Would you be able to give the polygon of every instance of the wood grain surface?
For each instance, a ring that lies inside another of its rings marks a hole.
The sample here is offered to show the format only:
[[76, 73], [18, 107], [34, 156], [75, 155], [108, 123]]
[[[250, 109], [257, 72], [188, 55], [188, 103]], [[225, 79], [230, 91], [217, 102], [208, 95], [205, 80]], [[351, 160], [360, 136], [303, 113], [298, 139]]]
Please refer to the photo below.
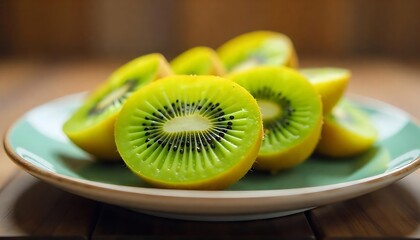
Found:
[[100, 214], [98, 223], [92, 236], [92, 239], [98, 239], [121, 238], [128, 239], [140, 236], [144, 239], [233, 239], [313, 239], [314, 235], [303, 213], [297, 214], [283, 218], [277, 218], [257, 221], [235, 222], [205, 222], [189, 221], [165, 219], [126, 210], [117, 207], [105, 206]]
[[[257, 221], [216, 223], [170, 220], [147, 215], [85, 199], [65, 192], [40, 181], [19, 170], [8, 158], [1, 147], [0, 152], [0, 237], [51, 239], [137, 239], [213, 239], [217, 238], [268, 239], [285, 239], [289, 238], [326, 239], [374, 238], [382, 237], [395, 238], [420, 238], [420, 191], [418, 185], [420, 178], [419, 170], [404, 179], [384, 189], [347, 201], [320, 207], [306, 213], [280, 218]], [[10, 60], [0, 60], [0, 131], [3, 135], [8, 127], [20, 116], [33, 107], [58, 97], [72, 93], [89, 90], [105, 79], [123, 61], [93, 60], [47, 61], [37, 60]], [[420, 61], [405, 62], [396, 60], [378, 59], [302, 59], [301, 66], [335, 66], [348, 68], [354, 73], [347, 93], [361, 95], [380, 99], [407, 111], [415, 118], [420, 119], [419, 97], [420, 81]]]
[[79, 197], [50, 186], [21, 171], [0, 193], [0, 237], [6, 236], [10, 237], [15, 236], [19, 236], [60, 237], [87, 237], [93, 229], [97, 214], [99, 203], [83, 198]]

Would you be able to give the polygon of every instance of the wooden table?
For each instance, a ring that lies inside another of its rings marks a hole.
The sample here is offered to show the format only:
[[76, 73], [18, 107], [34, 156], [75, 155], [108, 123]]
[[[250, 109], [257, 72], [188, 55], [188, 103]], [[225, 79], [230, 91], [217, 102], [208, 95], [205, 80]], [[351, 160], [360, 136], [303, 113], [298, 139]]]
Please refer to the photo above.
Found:
[[[391, 237], [400, 238], [420, 238], [420, 171], [415, 172], [406, 178], [383, 189], [351, 200], [317, 208], [311, 211], [286, 217], [259, 221], [237, 222], [199, 222], [172, 220], [145, 215], [117, 207], [90, 200], [65, 192], [36, 179], [15, 167], [1, 148], [0, 153], [0, 237], [51, 239], [138, 239], [228, 239], [232, 238], [249, 239], [327, 239]], [[0, 132], [4, 133], [8, 126], [26, 111], [37, 105], [63, 95], [91, 89], [109, 75], [109, 73], [124, 61], [86, 60], [48, 61], [38, 60], [21, 60], [9, 59], [0, 61]], [[418, 119], [420, 115], [419, 103], [420, 77], [420, 61], [402, 61], [379, 59], [352, 59], [348, 60], [318, 59], [304, 59], [302, 66], [339, 66], [351, 69], [354, 74], [348, 92], [383, 100], [403, 109]]]

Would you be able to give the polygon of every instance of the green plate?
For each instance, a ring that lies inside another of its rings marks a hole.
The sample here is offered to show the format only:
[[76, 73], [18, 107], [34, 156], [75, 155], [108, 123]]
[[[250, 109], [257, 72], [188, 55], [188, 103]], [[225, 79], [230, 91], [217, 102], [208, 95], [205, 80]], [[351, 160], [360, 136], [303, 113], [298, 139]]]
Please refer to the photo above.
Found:
[[330, 159], [314, 156], [296, 168], [274, 175], [251, 170], [242, 180], [223, 191], [172, 190], [153, 188], [130, 172], [123, 162], [111, 163], [98, 162], [70, 142], [61, 130], [63, 123], [82, 102], [84, 94], [75, 94], [55, 100], [40, 106], [28, 112], [9, 129], [4, 142], [6, 151], [14, 162], [32, 175], [73, 193], [93, 199], [161, 216], [176, 218], [200, 220], [245, 220], [266, 218], [287, 215], [310, 208], [358, 196], [383, 187], [399, 179], [416, 170], [420, 165], [420, 128], [406, 113], [385, 103], [363, 97], [353, 97], [349, 100], [368, 114], [379, 132], [379, 140], [371, 150], [359, 156], [346, 159]]

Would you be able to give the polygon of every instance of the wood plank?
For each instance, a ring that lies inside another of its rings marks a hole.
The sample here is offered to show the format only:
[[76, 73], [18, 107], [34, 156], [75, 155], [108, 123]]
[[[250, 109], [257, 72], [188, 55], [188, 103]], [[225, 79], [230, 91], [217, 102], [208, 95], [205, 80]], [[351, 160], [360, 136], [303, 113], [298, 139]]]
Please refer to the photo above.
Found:
[[91, 238], [95, 240], [106, 239], [315, 239], [303, 213], [281, 218], [254, 221], [234, 222], [201, 222], [169, 219], [152, 216], [140, 213], [109, 205], [105, 205], [101, 213], [96, 227]]
[[354, 199], [339, 203], [315, 209], [310, 212], [309, 217], [311, 223], [314, 227], [320, 238], [327, 239], [360, 238], [400, 238], [404, 237], [409, 238], [420, 238], [420, 188], [417, 186], [420, 178], [420, 169], [418, 171], [398, 182], [388, 187], [370, 194]]
[[21, 172], [0, 193], [0, 236], [5, 237], [41, 236], [70, 237], [86, 238], [88, 237], [95, 222], [100, 205], [93, 201], [83, 198], [74, 195], [55, 188], [48, 184], [44, 183], [25, 173]]
[[[17, 116], [21, 109], [16, 105], [17, 100], [16, 96], [21, 96], [22, 93], [25, 93], [24, 89], [27, 88], [30, 79], [38, 74], [40, 70], [40, 66], [38, 62], [18, 61], [9, 60], [9, 61], [0, 61], [0, 114], [1, 118], [0, 125], [0, 133], [3, 134]], [[0, 149], [0, 191], [17, 171], [17, 167], [9, 160], [2, 146]]]

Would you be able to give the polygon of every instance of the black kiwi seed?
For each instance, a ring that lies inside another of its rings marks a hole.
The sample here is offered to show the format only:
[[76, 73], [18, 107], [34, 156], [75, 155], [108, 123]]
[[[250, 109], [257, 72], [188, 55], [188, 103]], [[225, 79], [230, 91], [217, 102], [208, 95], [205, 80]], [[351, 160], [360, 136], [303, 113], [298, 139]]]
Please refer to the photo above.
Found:
[[[223, 123], [215, 123], [215, 126], [211, 129], [201, 132], [193, 132], [189, 134], [184, 134], [179, 137], [179, 135], [163, 132], [163, 127], [166, 121], [170, 120], [176, 116], [188, 115], [190, 114], [199, 113], [208, 118], [215, 118], [218, 122], [222, 122], [226, 121], [225, 113], [218, 102], [215, 103], [204, 100], [196, 102], [182, 102], [178, 99], [173, 102], [158, 109], [149, 116], [144, 116], [145, 122], [141, 123], [144, 127], [145, 135], [148, 136], [145, 140], [146, 144], [151, 141], [156, 142], [158, 147], [164, 147], [167, 145], [167, 151], [174, 150], [172, 151], [182, 154], [189, 150], [194, 151], [201, 152], [204, 148], [207, 152], [218, 147], [214, 142], [215, 141], [221, 142], [224, 137], [232, 127], [233, 123], [231, 121]], [[234, 118], [231, 114], [228, 119], [232, 120]], [[201, 112], [204, 107], [208, 111]], [[148, 148], [153, 144], [148, 144], [147, 147]], [[222, 126], [226, 124], [228, 126]]]
[[265, 125], [264, 128], [269, 129], [280, 128], [278, 127], [290, 125], [290, 119], [293, 118], [293, 113], [296, 111], [292, 106], [291, 100], [284, 96], [282, 92], [275, 92], [268, 87], [263, 87], [252, 93], [252, 94], [255, 98], [263, 100], [268, 100], [276, 103], [281, 106], [284, 110], [283, 114], [276, 119], [264, 122]]

